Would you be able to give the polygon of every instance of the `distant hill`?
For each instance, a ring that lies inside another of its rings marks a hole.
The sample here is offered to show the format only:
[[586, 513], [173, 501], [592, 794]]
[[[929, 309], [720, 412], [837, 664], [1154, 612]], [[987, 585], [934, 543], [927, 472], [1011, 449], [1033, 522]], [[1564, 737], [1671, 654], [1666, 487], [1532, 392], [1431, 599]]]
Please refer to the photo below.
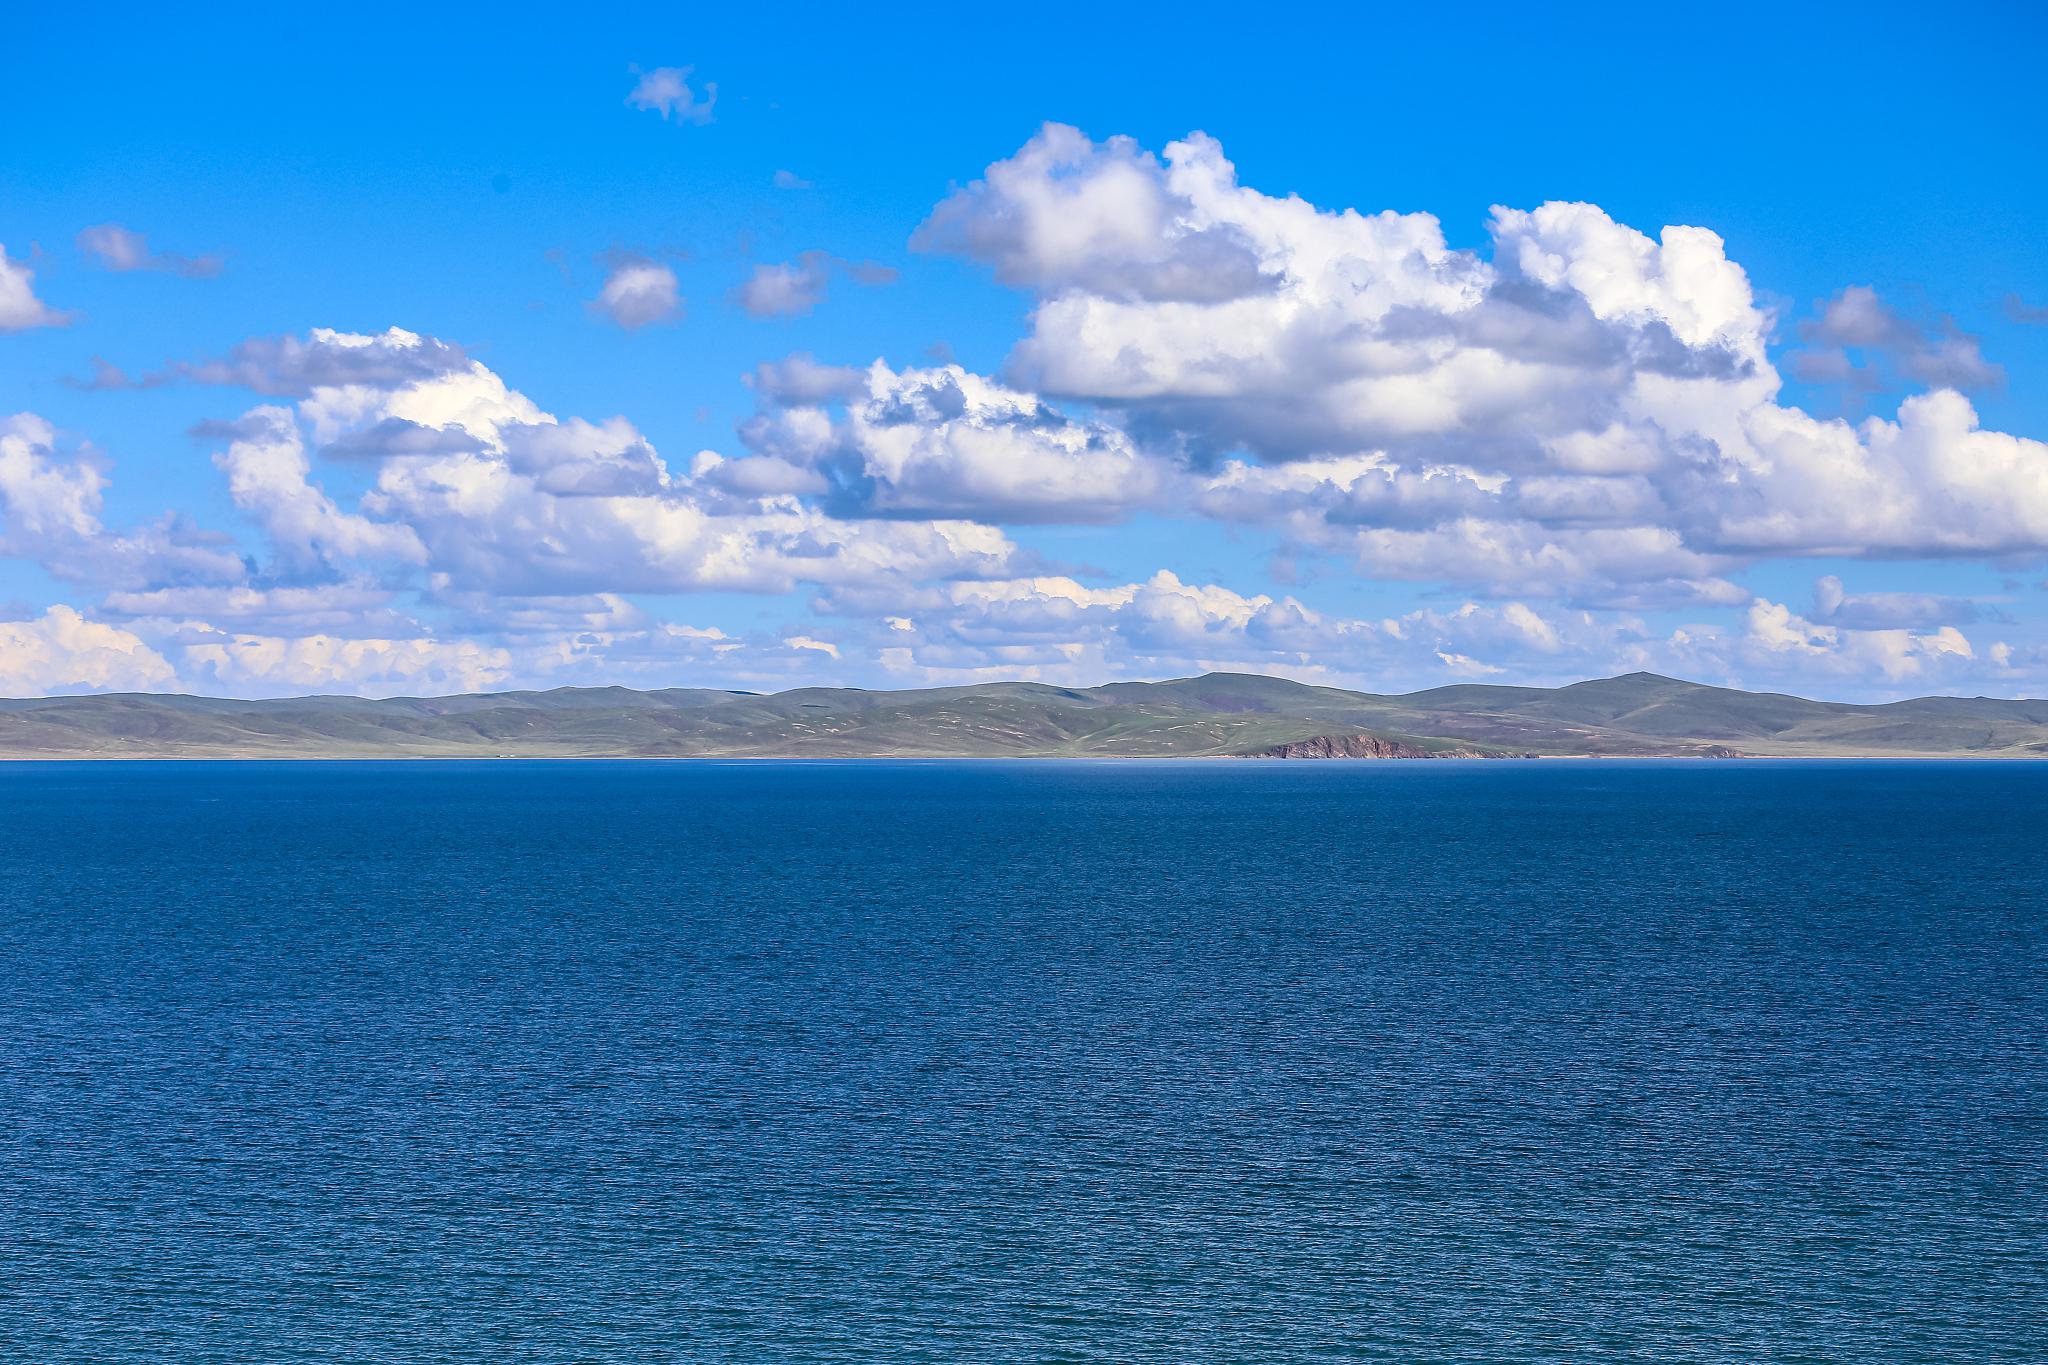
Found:
[[808, 688], [768, 695], [701, 689], [638, 691], [617, 687], [374, 700], [329, 695], [259, 702], [138, 693], [0, 701], [0, 758], [241, 757], [1128, 757], [1859, 756], [2048, 756], [2048, 701], [1930, 697], [1882, 705], [1851, 705], [1717, 688], [1640, 672], [1552, 689], [1464, 684], [1403, 695], [1359, 693], [1255, 675], [1214, 673], [1195, 678], [1077, 688], [1018, 682], [904, 691]]

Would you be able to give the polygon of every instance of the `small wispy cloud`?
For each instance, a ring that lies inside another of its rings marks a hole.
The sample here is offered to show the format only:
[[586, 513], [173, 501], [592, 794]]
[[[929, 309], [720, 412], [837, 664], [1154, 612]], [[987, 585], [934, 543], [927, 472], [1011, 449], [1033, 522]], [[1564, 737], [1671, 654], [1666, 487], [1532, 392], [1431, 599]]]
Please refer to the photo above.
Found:
[[2003, 299], [2004, 312], [2010, 321], [2025, 325], [2048, 325], [2048, 306], [2029, 306], [2017, 292], [2008, 292]]
[[612, 261], [610, 271], [597, 297], [591, 301], [590, 308], [631, 331], [680, 316], [683, 306], [675, 271], [666, 264], [639, 255], [620, 255]]
[[892, 283], [899, 277], [896, 269], [871, 261], [849, 261], [822, 251], [807, 251], [792, 262], [757, 265], [752, 275], [733, 292], [733, 300], [753, 318], [793, 317], [807, 314], [826, 297], [831, 275], [836, 269], [863, 286], [875, 287]]
[[1813, 382], [1833, 382], [1871, 389], [1883, 387], [1879, 372], [1850, 358], [1849, 350], [1888, 358], [1902, 375], [1929, 386], [1968, 389], [1996, 388], [2004, 382], [2004, 369], [1983, 356], [1980, 341], [1945, 316], [1930, 324], [1922, 323], [1890, 307], [1871, 286], [1850, 286], [1818, 304], [1817, 316], [1801, 325], [1800, 336], [1813, 348], [1792, 355], [1792, 369], [1800, 378]]
[[151, 250], [144, 235], [114, 222], [86, 227], [76, 235], [75, 244], [103, 268], [115, 272], [156, 272], [176, 274], [188, 278], [211, 278], [219, 275], [223, 268], [223, 259], [213, 252], [195, 256], [174, 252], [156, 252]]
[[714, 81], [704, 83], [701, 97], [688, 83], [693, 67], [658, 67], [642, 73], [633, 68], [639, 79], [625, 101], [634, 108], [659, 113], [664, 120], [702, 125], [712, 122], [718, 87]]

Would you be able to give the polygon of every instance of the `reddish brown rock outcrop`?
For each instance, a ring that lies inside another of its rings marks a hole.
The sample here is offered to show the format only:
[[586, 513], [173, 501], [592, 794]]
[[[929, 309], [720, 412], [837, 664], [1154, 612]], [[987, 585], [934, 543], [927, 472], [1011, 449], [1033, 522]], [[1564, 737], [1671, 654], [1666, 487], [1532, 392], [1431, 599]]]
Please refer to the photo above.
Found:
[[1370, 734], [1327, 735], [1283, 744], [1251, 753], [1244, 756], [1292, 759], [1427, 759], [1449, 757], [1480, 757], [1485, 756], [1470, 750], [1436, 751]]

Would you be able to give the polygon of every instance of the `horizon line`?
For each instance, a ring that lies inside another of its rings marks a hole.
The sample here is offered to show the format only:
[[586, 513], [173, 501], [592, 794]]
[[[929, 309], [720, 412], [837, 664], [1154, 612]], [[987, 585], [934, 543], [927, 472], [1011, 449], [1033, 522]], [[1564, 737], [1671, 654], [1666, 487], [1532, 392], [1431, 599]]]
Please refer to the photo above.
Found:
[[0, 697], [0, 707], [31, 703], [129, 699], [231, 702], [254, 705], [337, 700], [370, 703], [425, 702], [524, 695], [547, 696], [561, 693], [620, 691], [644, 696], [670, 692], [722, 692], [734, 698], [772, 698], [805, 691], [859, 692], [880, 695], [901, 695], [998, 687], [1040, 687], [1059, 692], [1088, 692], [1116, 686], [1164, 686], [1216, 678], [1244, 678], [1365, 697], [1408, 698], [1460, 688], [1483, 688], [1516, 691], [1560, 692], [1596, 684], [1642, 679], [1713, 691], [1874, 710], [1926, 701], [2048, 702], [2046, 697], [1926, 693], [1884, 701], [1847, 701], [1776, 690], [1759, 690], [1698, 681], [1645, 670], [1589, 677], [1566, 683], [1551, 684], [1466, 680], [1399, 692], [1374, 692], [1326, 683], [1309, 683], [1284, 675], [1235, 670], [1209, 670], [1201, 673], [1142, 679], [1128, 678], [1085, 684], [1060, 684], [1025, 677], [911, 687], [865, 687], [846, 684], [810, 683], [769, 691], [682, 684], [639, 688], [622, 683], [573, 683], [544, 688], [524, 687], [440, 693], [396, 693], [379, 696], [342, 692], [312, 692], [262, 697], [233, 696], [184, 691], [88, 691]]

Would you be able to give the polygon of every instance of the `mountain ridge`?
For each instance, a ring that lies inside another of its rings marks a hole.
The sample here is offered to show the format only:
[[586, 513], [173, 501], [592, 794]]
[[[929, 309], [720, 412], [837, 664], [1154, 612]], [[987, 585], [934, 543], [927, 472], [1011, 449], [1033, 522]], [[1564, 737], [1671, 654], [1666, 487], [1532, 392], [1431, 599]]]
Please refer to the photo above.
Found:
[[73, 758], [682, 757], [858, 757], [1635, 756], [1959, 756], [2048, 757], [2048, 699], [1921, 697], [1886, 703], [1843, 703], [1720, 687], [1640, 672], [1549, 688], [1467, 682], [1402, 694], [1365, 693], [1257, 674], [1210, 672], [1196, 677], [1078, 687], [1022, 681], [898, 690], [807, 687], [772, 693], [710, 688], [634, 689], [612, 686], [369, 699], [333, 694], [253, 700], [175, 694], [119, 693], [0, 700], [0, 759]]

